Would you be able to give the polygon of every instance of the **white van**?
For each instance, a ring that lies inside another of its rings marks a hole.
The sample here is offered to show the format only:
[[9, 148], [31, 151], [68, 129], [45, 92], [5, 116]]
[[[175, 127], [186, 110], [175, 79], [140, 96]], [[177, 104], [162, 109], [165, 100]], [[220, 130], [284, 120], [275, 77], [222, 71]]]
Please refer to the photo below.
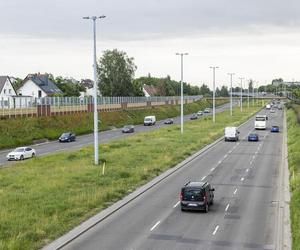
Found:
[[225, 141], [238, 141], [239, 139], [239, 132], [237, 128], [238, 127], [226, 127], [225, 130]]
[[271, 105], [269, 104], [267, 104], [266, 107], [267, 110], [270, 110], [271, 109]]
[[155, 125], [156, 121], [156, 117], [154, 116], [146, 116], [144, 119], [144, 126], [146, 126]]
[[255, 119], [255, 123], [254, 125], [255, 129], [264, 129], [264, 131], [267, 127], [267, 123], [268, 117], [265, 115], [257, 115]]

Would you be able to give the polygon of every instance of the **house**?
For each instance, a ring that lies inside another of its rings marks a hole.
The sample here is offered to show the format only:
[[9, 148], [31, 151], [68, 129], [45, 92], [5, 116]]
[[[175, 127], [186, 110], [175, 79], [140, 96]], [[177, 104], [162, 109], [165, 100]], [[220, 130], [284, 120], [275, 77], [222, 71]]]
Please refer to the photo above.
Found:
[[143, 84], [143, 88], [142, 89], [145, 95], [145, 97], [147, 97], [154, 96], [159, 94], [159, 90], [155, 87], [150, 85]]
[[39, 74], [30, 74], [23, 80], [22, 85], [18, 90], [18, 94], [24, 96], [30, 96], [36, 98], [46, 97], [50, 96], [63, 94], [63, 92], [56, 86], [54, 82], [50, 80], [48, 74], [41, 74], [37, 73]]
[[13, 105], [13, 97], [17, 95], [15, 90], [12, 84], [13, 80], [8, 76], [0, 76], [0, 108], [8, 107], [12, 107]]

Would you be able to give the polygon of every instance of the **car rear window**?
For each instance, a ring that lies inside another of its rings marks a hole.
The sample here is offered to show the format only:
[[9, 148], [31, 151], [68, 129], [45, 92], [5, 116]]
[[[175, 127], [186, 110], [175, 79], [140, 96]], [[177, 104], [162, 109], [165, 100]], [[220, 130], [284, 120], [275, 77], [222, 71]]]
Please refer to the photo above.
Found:
[[202, 201], [203, 199], [204, 193], [202, 189], [185, 189], [183, 192], [183, 200], [192, 201]]

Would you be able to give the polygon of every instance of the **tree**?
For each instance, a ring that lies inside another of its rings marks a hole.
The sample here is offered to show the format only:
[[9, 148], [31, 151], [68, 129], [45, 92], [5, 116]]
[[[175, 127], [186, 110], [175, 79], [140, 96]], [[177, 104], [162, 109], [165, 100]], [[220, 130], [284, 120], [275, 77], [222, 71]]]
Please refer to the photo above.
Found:
[[228, 88], [227, 87], [223, 85], [221, 88], [220, 92], [220, 96], [224, 97], [228, 97], [229, 95]]
[[[127, 56], [126, 52], [115, 50], [106, 50], [103, 55], [100, 59], [97, 68], [98, 74], [99, 80], [100, 78], [99, 86], [102, 96], [133, 96], [135, 91], [133, 85], [134, 75], [137, 68], [134, 63], [134, 59]], [[139, 88], [135, 89], [138, 90]]]
[[253, 88], [253, 81], [251, 78], [249, 81], [248, 87], [250, 94], [252, 92]]
[[207, 96], [211, 96], [212, 94], [212, 93], [207, 85], [203, 84], [202, 85], [200, 88], [200, 95]]
[[12, 82], [12, 85], [13, 87], [16, 91], [22, 86], [23, 80], [19, 78], [16, 78], [16, 80]]

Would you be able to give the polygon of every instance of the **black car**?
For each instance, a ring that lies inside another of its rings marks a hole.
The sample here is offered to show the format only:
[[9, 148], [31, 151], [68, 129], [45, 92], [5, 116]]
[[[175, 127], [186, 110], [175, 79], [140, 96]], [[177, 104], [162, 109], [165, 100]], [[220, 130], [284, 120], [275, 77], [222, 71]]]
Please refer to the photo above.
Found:
[[198, 115], [197, 114], [193, 114], [190, 118], [191, 120], [195, 120], [198, 119]]
[[169, 119], [165, 120], [164, 124], [173, 124], [174, 123], [173, 119]]
[[75, 141], [76, 139], [76, 135], [74, 133], [70, 132], [65, 132], [67, 133], [63, 133], [59, 138], [59, 142], [68, 142]]
[[127, 125], [122, 128], [122, 133], [133, 133], [134, 131], [134, 126], [132, 125]]
[[211, 185], [207, 182], [188, 182], [182, 187], [180, 195], [181, 206], [181, 210], [183, 211], [188, 210], [203, 210], [207, 213], [209, 209], [209, 206], [213, 204], [214, 194], [215, 189], [211, 187]]

